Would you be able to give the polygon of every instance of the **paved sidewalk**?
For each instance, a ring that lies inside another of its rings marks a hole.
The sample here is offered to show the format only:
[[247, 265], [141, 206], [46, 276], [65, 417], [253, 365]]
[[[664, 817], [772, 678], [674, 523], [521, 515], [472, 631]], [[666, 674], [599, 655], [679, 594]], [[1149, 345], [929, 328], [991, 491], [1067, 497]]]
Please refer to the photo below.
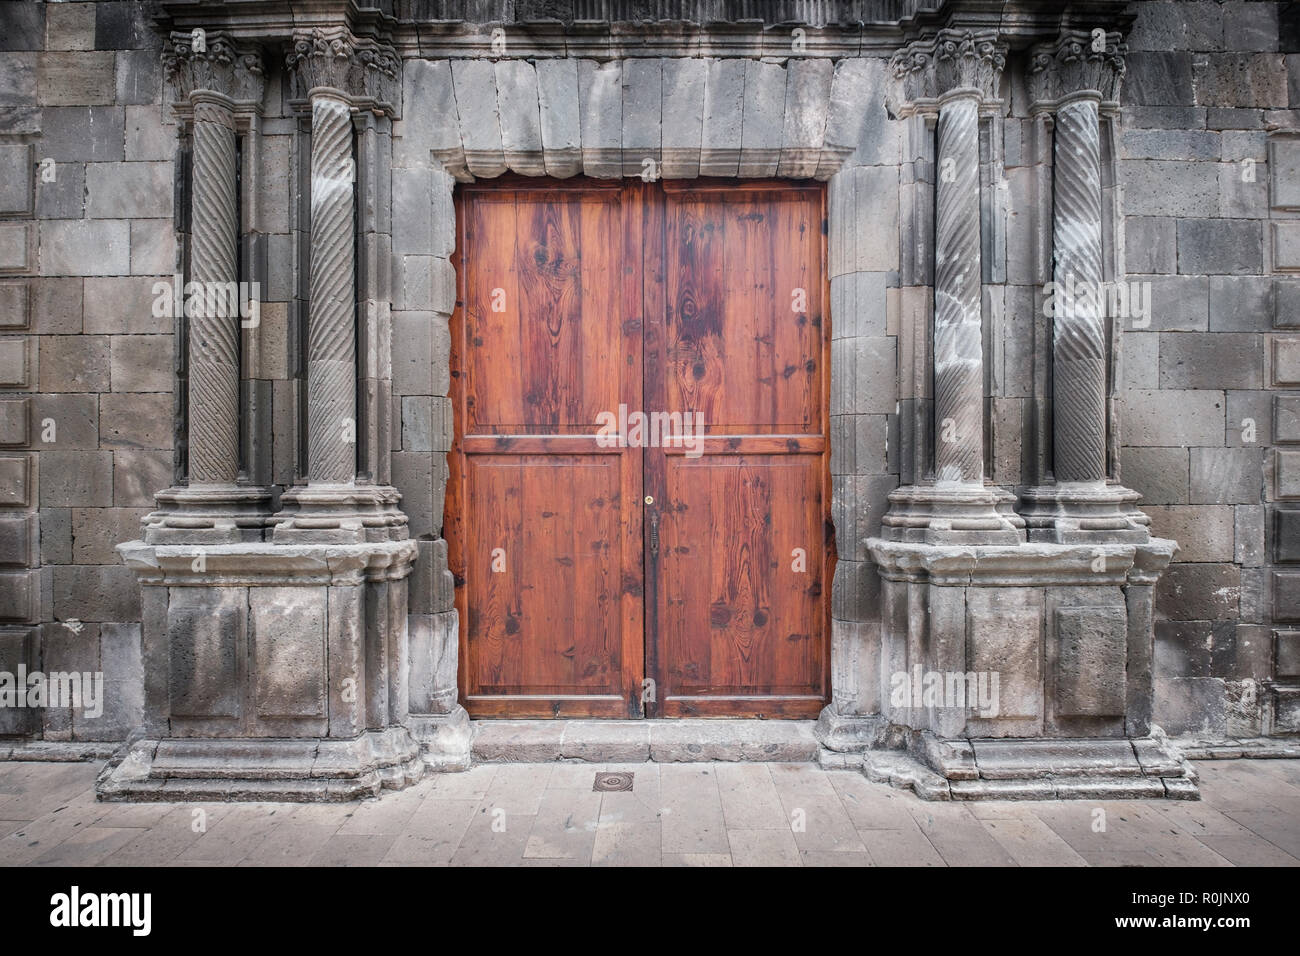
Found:
[[[929, 803], [846, 771], [824, 771], [812, 764], [507, 764], [478, 766], [466, 773], [431, 776], [414, 788], [373, 801], [334, 805], [258, 804], [96, 804], [91, 789], [99, 764], [0, 763], [0, 865], [765, 865], [1044, 865], [1059, 866], [1300, 865], [1300, 760], [1199, 761], [1204, 801], [1120, 801]], [[634, 772], [633, 792], [592, 792], [598, 770]]]

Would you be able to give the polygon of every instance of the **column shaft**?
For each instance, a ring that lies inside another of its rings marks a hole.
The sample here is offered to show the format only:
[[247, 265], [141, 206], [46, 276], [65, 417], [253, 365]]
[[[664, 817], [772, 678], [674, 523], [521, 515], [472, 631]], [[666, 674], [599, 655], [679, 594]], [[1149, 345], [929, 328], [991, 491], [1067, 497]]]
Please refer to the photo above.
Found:
[[1100, 481], [1106, 478], [1106, 336], [1103, 316], [1102, 209], [1098, 108], [1094, 99], [1080, 99], [1061, 106], [1056, 115], [1054, 235], [1055, 260], [1054, 267], [1055, 296], [1053, 350], [1054, 473], [1057, 481]]
[[223, 294], [237, 281], [238, 206], [236, 192], [236, 134], [233, 113], [226, 105], [202, 99], [194, 106], [191, 280], [200, 284], [202, 306], [194, 309], [189, 322], [189, 476], [191, 484], [233, 483], [237, 479], [239, 464], [239, 304]]
[[934, 290], [934, 334], [935, 474], [939, 481], [983, 482], [983, 404], [984, 400], [981, 291], [979, 144], [978, 98], [961, 95], [942, 104], [938, 124]]
[[308, 401], [308, 477], [311, 483], [349, 483], [356, 477], [356, 365], [354, 208], [351, 110], [348, 104], [337, 97], [317, 94], [312, 97], [310, 288], [307, 383]]

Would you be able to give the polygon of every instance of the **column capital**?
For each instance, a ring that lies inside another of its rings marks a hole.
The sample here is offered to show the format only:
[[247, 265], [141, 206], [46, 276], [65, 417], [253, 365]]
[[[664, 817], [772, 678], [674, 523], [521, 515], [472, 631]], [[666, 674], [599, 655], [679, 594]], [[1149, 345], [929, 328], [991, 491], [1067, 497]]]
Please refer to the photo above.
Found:
[[256, 104], [261, 102], [265, 79], [261, 49], [255, 45], [238, 42], [224, 32], [195, 30], [188, 32], [172, 32], [166, 44], [162, 57], [165, 75], [178, 102], [191, 101], [199, 94], [214, 94], [235, 104]]
[[355, 105], [394, 113], [397, 96], [401, 61], [393, 47], [369, 37], [357, 37], [345, 26], [294, 31], [285, 60], [292, 79], [294, 98], [307, 99], [313, 90], [325, 88], [341, 93]]
[[891, 68], [905, 103], [919, 105], [959, 90], [970, 90], [985, 101], [997, 99], [1001, 76], [1006, 61], [1007, 45], [996, 30], [943, 29], [931, 37], [911, 42], [898, 51], [891, 60]]
[[1064, 30], [1056, 39], [1031, 48], [1028, 80], [1031, 102], [1036, 110], [1052, 110], [1063, 100], [1079, 94], [1092, 94], [1105, 103], [1117, 101], [1124, 72], [1127, 46], [1119, 32], [1105, 32], [1099, 29], [1094, 31]]

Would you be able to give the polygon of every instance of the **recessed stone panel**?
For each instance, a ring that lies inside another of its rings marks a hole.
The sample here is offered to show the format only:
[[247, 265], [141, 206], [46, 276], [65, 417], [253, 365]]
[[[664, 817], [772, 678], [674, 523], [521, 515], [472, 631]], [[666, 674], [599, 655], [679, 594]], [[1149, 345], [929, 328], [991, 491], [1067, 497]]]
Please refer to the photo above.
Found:
[[0, 222], [0, 272], [27, 272], [31, 269], [33, 258], [32, 230], [29, 224], [24, 222]]
[[1119, 716], [1124, 714], [1127, 629], [1127, 616], [1124, 608], [1116, 606], [1076, 606], [1058, 608], [1056, 612], [1057, 670], [1055, 677], [1055, 711], [1058, 716], [1069, 717]]
[[[967, 593], [968, 621], [968, 670], [978, 673], [998, 674], [996, 713], [986, 714], [973, 712], [971, 716], [984, 716], [1002, 719], [1019, 718], [1039, 719], [1042, 715], [1042, 596], [1040, 591], [1025, 589], [969, 589]], [[1024, 601], [1008, 601], [1014, 597], [1022, 597]]]
[[[33, 647], [36, 631], [30, 628], [0, 627], [0, 670], [15, 675], [20, 667], [33, 668]], [[35, 728], [38, 712], [30, 708], [0, 707], [0, 735], [13, 736], [28, 734]]]
[[1273, 618], [1278, 621], [1300, 621], [1300, 570], [1295, 571], [1274, 571], [1272, 575], [1273, 593]]
[[33, 536], [32, 529], [35, 518], [33, 514], [6, 514], [0, 517], [0, 565], [20, 567], [26, 567], [32, 564], [33, 550]]
[[1285, 450], [1279, 449], [1274, 451], [1275, 459], [1275, 487], [1276, 497], [1280, 499], [1300, 498], [1300, 450]]
[[21, 389], [29, 388], [31, 384], [30, 359], [32, 349], [29, 339], [25, 337], [10, 337], [0, 340], [0, 388]]
[[1271, 180], [1271, 204], [1275, 209], [1291, 209], [1300, 208], [1300, 139], [1293, 136], [1278, 136], [1271, 139], [1269, 146], [1269, 169]]
[[13, 455], [9, 456], [0, 456], [0, 506], [24, 506], [30, 503], [29, 491], [30, 459], [28, 455]]
[[1281, 563], [1300, 562], [1300, 508], [1280, 508], [1275, 512], [1274, 546], [1275, 560]]
[[325, 645], [327, 613], [326, 604], [327, 588], [276, 587], [252, 589], [250, 597], [254, 703], [258, 717], [266, 718], [289, 717], [325, 717]]
[[27, 144], [2, 144], [0, 148], [0, 216], [29, 216], [32, 212], [32, 170], [31, 147]]
[[1272, 222], [1273, 266], [1276, 271], [1285, 272], [1293, 272], [1300, 271], [1300, 221]]
[[1300, 630], [1274, 630], [1275, 645], [1276, 677], [1281, 678], [1300, 678]]
[[1282, 443], [1300, 443], [1300, 396], [1277, 395], [1273, 397], [1273, 437], [1275, 442]]
[[22, 330], [29, 328], [31, 313], [31, 301], [28, 281], [23, 279], [0, 281], [0, 330]]
[[1292, 387], [1300, 387], [1300, 338], [1284, 337], [1273, 338], [1272, 360], [1273, 364], [1273, 384], [1277, 386]]
[[11, 446], [22, 446], [28, 443], [29, 400], [25, 398], [0, 398], [0, 445]]
[[39, 586], [36, 575], [27, 571], [0, 572], [0, 621], [15, 622], [29, 622], [38, 617]]
[[171, 599], [167, 614], [167, 638], [169, 653], [171, 716], [197, 718], [234, 718], [240, 715], [241, 686], [238, 662], [245, 624], [242, 589], [171, 588]]

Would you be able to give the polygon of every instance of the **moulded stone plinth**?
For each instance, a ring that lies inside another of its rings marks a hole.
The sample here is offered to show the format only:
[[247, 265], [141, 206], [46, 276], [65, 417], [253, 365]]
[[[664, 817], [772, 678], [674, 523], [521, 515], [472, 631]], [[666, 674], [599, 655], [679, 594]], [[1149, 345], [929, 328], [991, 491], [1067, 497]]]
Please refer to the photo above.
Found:
[[1022, 495], [1022, 511], [1029, 540], [1068, 544], [1102, 542], [1142, 542], [1149, 539], [1149, 517], [1135, 507], [1141, 497], [1139, 493], [1116, 484], [1101, 482], [1065, 482], [1027, 489]]
[[425, 765], [432, 771], [455, 772], [467, 770], [471, 766], [476, 727], [463, 707], [457, 703], [449, 713], [440, 715], [410, 714], [406, 726], [420, 747]]
[[145, 723], [97, 782], [100, 798], [118, 800], [348, 800], [411, 784], [424, 772], [421, 748], [405, 725], [408, 715], [406, 581], [418, 552], [416, 541], [404, 540], [356, 544], [322, 543], [275, 544], [153, 545], [138, 540], [118, 546], [120, 554], [142, 583], [142, 646], [145, 674]]
[[281, 498], [282, 511], [271, 520], [274, 525], [272, 539], [278, 543], [354, 543], [404, 540], [408, 535], [408, 520], [399, 507], [401, 494], [389, 486], [313, 483], [288, 489]]
[[424, 769], [419, 746], [405, 728], [396, 727], [367, 732], [350, 739], [163, 739], [144, 737], [130, 741], [111, 760], [95, 782], [98, 799], [108, 801], [275, 801], [320, 802], [347, 801], [378, 796], [383, 789], [400, 789], [421, 779]]
[[197, 484], [160, 491], [155, 495], [157, 509], [142, 520], [142, 533], [145, 541], [151, 544], [226, 544], [261, 541], [270, 520], [271, 493], [265, 488], [232, 484]]
[[936, 545], [959, 544], [1013, 545], [1025, 541], [1024, 520], [1014, 512], [1015, 495], [997, 487], [980, 483], [939, 482], [929, 485], [906, 486], [889, 493], [890, 509], [882, 520], [881, 536], [892, 540]]

